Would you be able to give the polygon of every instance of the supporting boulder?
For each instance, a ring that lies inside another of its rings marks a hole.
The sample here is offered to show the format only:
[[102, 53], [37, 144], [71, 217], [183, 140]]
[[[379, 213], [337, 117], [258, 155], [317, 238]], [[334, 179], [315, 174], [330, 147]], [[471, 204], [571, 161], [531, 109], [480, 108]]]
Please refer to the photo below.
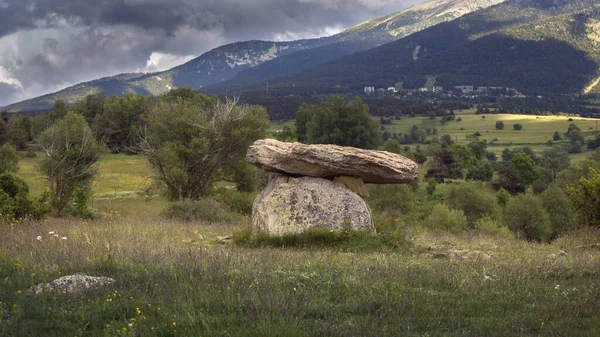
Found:
[[369, 207], [359, 195], [348, 189], [343, 184], [335, 183], [326, 179], [310, 177], [293, 177], [277, 174], [271, 174], [268, 184], [253, 204], [253, 232], [274, 236], [281, 236], [289, 234], [299, 234], [315, 228], [330, 230], [342, 230], [347, 227], [352, 230], [375, 232]]

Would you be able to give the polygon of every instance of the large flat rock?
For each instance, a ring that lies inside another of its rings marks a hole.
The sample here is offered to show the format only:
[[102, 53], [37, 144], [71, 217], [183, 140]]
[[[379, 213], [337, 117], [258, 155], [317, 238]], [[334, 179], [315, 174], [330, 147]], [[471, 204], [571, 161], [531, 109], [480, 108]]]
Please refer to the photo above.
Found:
[[304, 176], [328, 178], [339, 176], [350, 176], [362, 178], [365, 183], [384, 184], [410, 183], [418, 178], [418, 165], [411, 160], [400, 155], [384, 151], [369, 150], [333, 145], [318, 144], [314, 145], [308, 145], [300, 143], [286, 143], [271, 139], [260, 139], [249, 147], [246, 157], [247, 161], [267, 171]]

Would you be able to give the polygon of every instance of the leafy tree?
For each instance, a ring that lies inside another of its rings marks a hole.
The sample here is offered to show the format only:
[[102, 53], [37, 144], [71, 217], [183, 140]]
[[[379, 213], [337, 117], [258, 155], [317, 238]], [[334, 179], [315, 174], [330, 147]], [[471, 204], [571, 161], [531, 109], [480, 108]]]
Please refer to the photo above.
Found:
[[525, 194], [520, 194], [509, 201], [506, 207], [504, 221], [510, 230], [531, 241], [546, 242], [552, 237], [552, 231], [550, 217], [546, 211], [541, 200], [536, 196]]
[[544, 151], [542, 155], [542, 166], [547, 169], [550, 173], [552, 181], [556, 179], [557, 174], [568, 167], [570, 162], [568, 154], [562, 147], [558, 146], [553, 146], [552, 148]]
[[511, 159], [511, 165], [515, 168], [518, 173], [519, 177], [519, 181], [522, 185], [526, 186], [531, 184], [537, 179], [540, 173], [538, 168], [535, 163], [530, 157], [523, 153], [519, 152], [515, 153]]
[[383, 151], [392, 152], [392, 153], [401, 154], [402, 152], [402, 148], [400, 144], [395, 140], [393, 139], [388, 139], [384, 144], [382, 148]]
[[296, 141], [297, 136], [295, 131], [291, 126], [286, 124], [280, 132], [275, 132], [274, 137], [278, 140], [286, 142], [292, 142]]
[[572, 203], [578, 214], [581, 222], [589, 226], [600, 227], [600, 171], [590, 167], [588, 172], [587, 177], [581, 177], [579, 181], [579, 186], [577, 187], [570, 185], [567, 186], [567, 191]]
[[575, 214], [571, 206], [569, 198], [565, 191], [555, 184], [552, 184], [543, 192], [539, 196], [546, 210], [550, 216], [550, 220], [553, 233], [553, 237], [559, 236], [574, 228], [575, 226]]
[[31, 209], [31, 203], [28, 199], [29, 188], [26, 182], [21, 178], [14, 174], [9, 172], [0, 174], [0, 217], [18, 219], [27, 216]]
[[209, 97], [196, 91], [183, 95], [175, 95], [170, 93], [159, 98], [146, 115], [147, 125], [141, 135], [140, 152], [147, 156], [150, 164], [157, 174], [157, 179], [166, 187], [170, 200], [196, 200], [202, 197], [206, 191], [219, 177], [224, 167], [233, 164], [239, 156], [243, 156], [249, 145], [266, 134], [269, 124], [268, 117], [264, 108], [256, 106], [238, 105], [237, 100], [222, 102], [215, 96]]
[[51, 204], [53, 215], [57, 216], [70, 202], [74, 192], [77, 188], [88, 189], [97, 171], [96, 165], [102, 157], [104, 147], [97, 142], [83, 116], [69, 113], [39, 136], [36, 141], [45, 154], [38, 166], [39, 171], [45, 175], [49, 186]]
[[464, 182], [460, 184], [451, 186], [447, 191], [446, 202], [450, 208], [462, 210], [467, 218], [471, 227], [475, 222], [476, 220], [487, 216], [494, 219], [498, 219], [500, 214], [500, 210], [494, 197], [486, 192], [486, 188], [479, 183], [471, 182]]
[[502, 121], [497, 121], [495, 124], [495, 128], [498, 130], [503, 130], [504, 128], [504, 122]]
[[496, 198], [498, 204], [503, 208], [505, 208], [507, 204], [510, 199], [510, 193], [506, 190], [504, 188], [500, 188], [497, 193]]
[[482, 181], [486, 182], [492, 180], [493, 175], [494, 171], [492, 166], [490, 162], [486, 160], [480, 161], [475, 165], [469, 167], [466, 177], [468, 179]]
[[433, 152], [433, 161], [432, 165], [427, 172], [426, 178], [431, 178], [441, 183], [446, 179], [459, 179], [463, 178], [463, 170], [458, 156], [455, 150], [445, 143], [442, 143], [440, 148]]
[[562, 138], [559, 132], [557, 131], [555, 131], [553, 135], [553, 140], [556, 141], [560, 141]]
[[4, 143], [0, 148], [0, 173], [8, 172], [12, 172], [14, 173], [18, 172], [19, 168], [18, 161], [19, 163], [19, 155], [15, 147], [8, 143]]
[[454, 140], [453, 140], [451, 135], [449, 134], [445, 134], [440, 137], [440, 141], [445, 143], [449, 145], [453, 145], [454, 144]]
[[54, 104], [53, 109], [50, 113], [49, 116], [52, 121], [56, 121], [65, 117], [67, 113], [67, 109], [66, 105], [64, 101], [60, 99], [57, 99]]
[[377, 123], [370, 117], [368, 107], [358, 98], [353, 101], [347, 102], [340, 96], [335, 95], [330, 97], [325, 101], [318, 105], [303, 105], [299, 110], [297, 114], [296, 127], [299, 141], [305, 137], [307, 142], [313, 144], [332, 144], [370, 149], [376, 149], [381, 141], [381, 135]]
[[413, 153], [413, 156], [416, 163], [420, 165], [421, 164], [425, 163], [427, 161], [427, 157], [426, 156], [419, 145], [417, 145]]
[[523, 129], [523, 125], [518, 123], [513, 125], [513, 129], [518, 131]]

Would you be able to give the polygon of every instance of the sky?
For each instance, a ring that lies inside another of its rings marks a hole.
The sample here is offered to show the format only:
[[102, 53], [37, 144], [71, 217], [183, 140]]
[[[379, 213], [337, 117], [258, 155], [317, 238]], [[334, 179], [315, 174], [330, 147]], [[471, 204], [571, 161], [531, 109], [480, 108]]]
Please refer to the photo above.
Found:
[[43, 0], [0, 0], [0, 106], [49, 93], [82, 82], [126, 72], [151, 72], [169, 69], [199, 56], [209, 50], [228, 43], [255, 39], [283, 41], [332, 35], [361, 22], [396, 12], [423, 0]]

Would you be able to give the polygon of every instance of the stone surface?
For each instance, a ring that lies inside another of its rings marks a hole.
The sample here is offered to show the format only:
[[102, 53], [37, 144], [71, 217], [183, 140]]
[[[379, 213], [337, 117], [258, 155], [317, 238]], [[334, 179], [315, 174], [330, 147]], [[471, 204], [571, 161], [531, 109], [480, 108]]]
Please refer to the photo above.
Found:
[[333, 182], [344, 185], [345, 187], [363, 197], [368, 197], [369, 193], [362, 179], [362, 178], [346, 176], [341, 176], [333, 178]]
[[346, 176], [361, 177], [365, 183], [385, 184], [408, 183], [418, 178], [418, 165], [411, 160], [397, 154], [383, 151], [368, 150], [332, 145], [307, 145], [299, 143], [286, 143], [271, 139], [262, 139], [255, 142], [248, 150], [246, 157], [247, 161], [267, 171], [285, 173], [292, 175], [332, 178], [338, 176]]
[[28, 290], [33, 293], [38, 294], [46, 292], [63, 294], [74, 293], [78, 293], [97, 289], [116, 282], [114, 279], [106, 277], [96, 277], [79, 274], [64, 276], [49, 283], [36, 285]]
[[360, 196], [343, 186], [326, 179], [310, 177], [300, 177], [296, 178], [278, 174], [271, 174], [268, 184], [253, 204], [253, 233], [261, 232], [273, 236], [280, 236], [288, 234], [298, 234], [314, 228], [330, 230], [341, 230], [348, 226], [353, 230], [375, 232], [369, 207]]

